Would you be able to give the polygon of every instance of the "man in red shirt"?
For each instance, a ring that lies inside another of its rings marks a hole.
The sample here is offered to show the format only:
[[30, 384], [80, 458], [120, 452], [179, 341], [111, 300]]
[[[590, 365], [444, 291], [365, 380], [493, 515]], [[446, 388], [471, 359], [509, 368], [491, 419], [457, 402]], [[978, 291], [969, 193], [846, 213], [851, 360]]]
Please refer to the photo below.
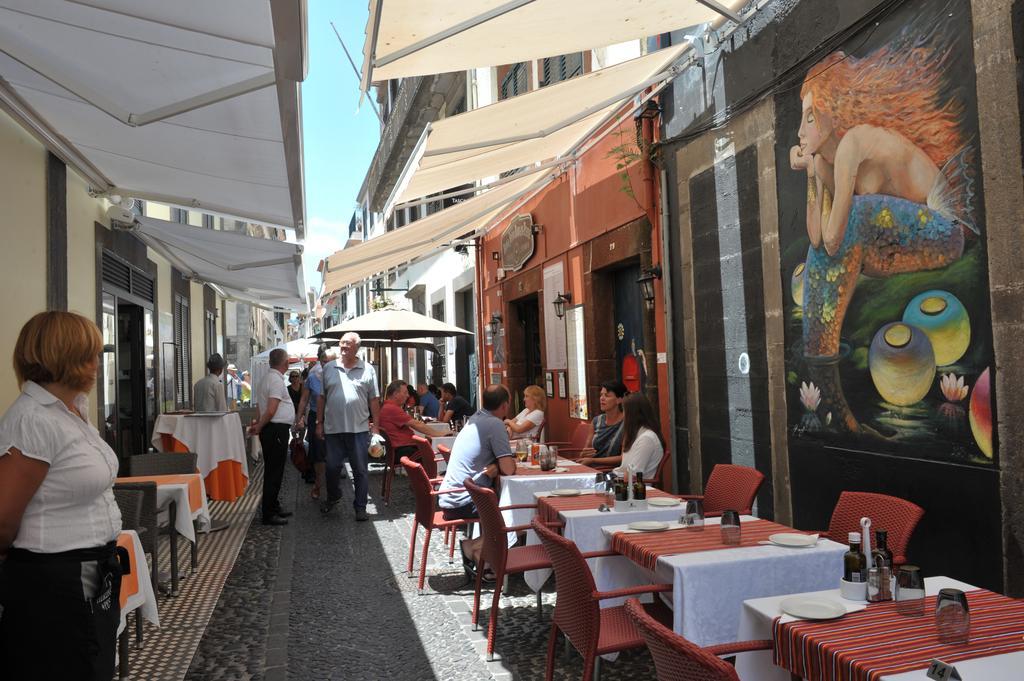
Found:
[[395, 380], [386, 387], [384, 402], [379, 414], [380, 428], [387, 436], [395, 452], [396, 463], [403, 456], [415, 458], [418, 448], [413, 438], [416, 432], [428, 437], [432, 434], [430, 429], [423, 423], [414, 419], [402, 409], [409, 397], [407, 383], [401, 380]]

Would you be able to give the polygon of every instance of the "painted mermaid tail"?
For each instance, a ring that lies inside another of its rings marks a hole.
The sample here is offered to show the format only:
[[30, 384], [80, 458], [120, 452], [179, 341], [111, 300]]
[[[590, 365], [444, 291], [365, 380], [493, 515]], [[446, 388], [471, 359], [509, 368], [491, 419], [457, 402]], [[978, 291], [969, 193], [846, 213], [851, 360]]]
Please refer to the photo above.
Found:
[[829, 256], [824, 247], [809, 247], [804, 272], [803, 325], [804, 353], [806, 357], [826, 358], [838, 356], [843, 321], [860, 275], [884, 277], [896, 274], [942, 268], [959, 259], [964, 249], [963, 223], [946, 211], [941, 212], [922, 204], [886, 195], [854, 196], [843, 242], [835, 255]]

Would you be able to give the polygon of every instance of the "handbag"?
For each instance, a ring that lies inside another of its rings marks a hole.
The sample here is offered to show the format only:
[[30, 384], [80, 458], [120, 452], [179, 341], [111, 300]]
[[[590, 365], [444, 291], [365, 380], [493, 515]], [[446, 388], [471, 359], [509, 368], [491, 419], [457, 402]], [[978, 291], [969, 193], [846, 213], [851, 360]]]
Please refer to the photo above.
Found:
[[305, 474], [310, 468], [309, 460], [307, 455], [305, 443], [300, 435], [294, 434], [289, 445], [290, 456], [293, 464], [300, 473]]

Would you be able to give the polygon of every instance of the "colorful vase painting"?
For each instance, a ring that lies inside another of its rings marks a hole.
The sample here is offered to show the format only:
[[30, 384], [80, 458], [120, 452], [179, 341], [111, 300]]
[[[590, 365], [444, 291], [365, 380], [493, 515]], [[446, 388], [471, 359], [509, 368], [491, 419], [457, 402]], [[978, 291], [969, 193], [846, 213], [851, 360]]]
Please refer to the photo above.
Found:
[[870, 347], [868, 360], [871, 377], [878, 392], [885, 401], [895, 406], [908, 406], [917, 403], [927, 395], [934, 381], [936, 367], [935, 356], [927, 335], [919, 328], [900, 322], [894, 322], [884, 326], [876, 333]]
[[798, 307], [803, 305], [804, 291], [804, 279], [805, 263], [801, 262], [795, 269], [791, 278], [791, 294], [794, 302]]
[[970, 344], [971, 334], [970, 320], [966, 308], [956, 296], [946, 291], [938, 290], [929, 290], [914, 297], [907, 306], [903, 315], [903, 322], [919, 328], [928, 336], [935, 354], [935, 361], [938, 366], [947, 366], [955, 363], [965, 354]]
[[976, 382], [973, 388], [970, 399], [969, 416], [970, 427], [978, 446], [986, 457], [991, 459], [993, 455], [991, 386], [990, 369], [985, 369]]

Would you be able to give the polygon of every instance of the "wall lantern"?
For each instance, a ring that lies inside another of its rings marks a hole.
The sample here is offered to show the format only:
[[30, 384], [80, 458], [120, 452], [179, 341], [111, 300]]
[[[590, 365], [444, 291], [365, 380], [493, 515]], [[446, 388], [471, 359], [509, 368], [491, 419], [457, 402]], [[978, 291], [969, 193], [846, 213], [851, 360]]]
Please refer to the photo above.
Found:
[[492, 313], [491, 318], [488, 324], [492, 337], [496, 338], [500, 329], [501, 324], [503, 320], [501, 315], [497, 313]]
[[552, 301], [555, 311], [555, 313], [558, 319], [563, 319], [565, 312], [565, 305], [572, 300], [571, 292], [558, 293], [560, 294]]
[[637, 279], [637, 283], [641, 286], [641, 295], [647, 306], [648, 310], [654, 310], [655, 295], [654, 280], [662, 278], [662, 269], [660, 265], [655, 265], [644, 270], [642, 275]]

